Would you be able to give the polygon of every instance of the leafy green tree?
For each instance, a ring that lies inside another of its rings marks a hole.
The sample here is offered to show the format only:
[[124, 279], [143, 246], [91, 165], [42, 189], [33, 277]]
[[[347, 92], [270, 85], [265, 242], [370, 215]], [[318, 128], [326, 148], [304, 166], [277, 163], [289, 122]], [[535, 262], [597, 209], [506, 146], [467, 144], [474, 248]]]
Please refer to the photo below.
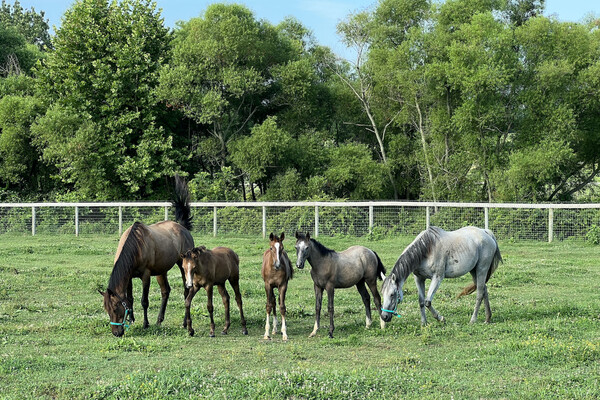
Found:
[[33, 7], [26, 11], [17, 0], [11, 5], [3, 0], [0, 7], [0, 27], [6, 27], [11, 26], [17, 30], [25, 39], [29, 43], [35, 45], [41, 50], [47, 50], [52, 48], [48, 22], [43, 11], [37, 13]]
[[171, 137], [161, 125], [161, 118], [164, 113], [163, 107], [157, 100], [155, 93], [161, 67], [169, 50], [169, 33], [153, 3], [148, 0], [125, 0], [120, 2], [103, 0], [78, 0], [64, 15], [62, 25], [55, 37], [55, 51], [51, 53], [38, 72], [46, 101], [51, 105], [46, 115], [38, 120], [33, 129], [46, 161], [55, 164], [59, 169], [58, 175], [65, 184], [73, 186], [83, 199], [118, 199], [147, 197], [163, 186], [160, 177], [171, 174], [175, 168]]
[[221, 167], [227, 164], [229, 142], [247, 132], [253, 124], [262, 120], [269, 110], [276, 87], [272, 74], [272, 69], [286, 61], [290, 51], [286, 46], [289, 42], [280, 40], [276, 29], [266, 22], [255, 20], [253, 13], [243, 6], [237, 5], [213, 4], [207, 8], [203, 16], [181, 23], [175, 35], [171, 62], [162, 70], [160, 95], [169, 105], [182, 111], [184, 115], [204, 127], [210, 136], [216, 139], [220, 147], [219, 152]]

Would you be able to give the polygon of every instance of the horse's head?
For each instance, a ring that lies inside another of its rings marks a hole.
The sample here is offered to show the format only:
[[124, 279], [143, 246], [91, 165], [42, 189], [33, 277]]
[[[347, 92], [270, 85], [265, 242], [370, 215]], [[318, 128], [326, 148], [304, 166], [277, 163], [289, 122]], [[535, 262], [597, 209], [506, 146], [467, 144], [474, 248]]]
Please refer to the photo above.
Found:
[[299, 269], [303, 269], [306, 260], [309, 256], [309, 250], [311, 246], [310, 237], [309, 233], [304, 234], [297, 232], [295, 236], [297, 240], [295, 245], [297, 258], [296, 265]]
[[285, 233], [283, 231], [280, 236], [274, 235], [276, 234], [271, 233], [269, 238], [270, 240], [270, 248], [272, 264], [278, 271], [281, 267], [281, 261], [283, 257], [283, 249], [284, 251], [283, 241], [285, 237]]
[[207, 249], [203, 246], [194, 248], [182, 254], [181, 253], [182, 263], [182, 267], [184, 272], [185, 280], [185, 287], [188, 289], [192, 287], [193, 283], [194, 269], [196, 268], [201, 252]]
[[121, 297], [109, 289], [106, 292], [98, 291], [104, 297], [104, 307], [109, 316], [110, 320], [111, 329], [114, 336], [119, 337], [123, 336], [125, 330], [133, 321], [133, 315], [132, 308], [125, 297], [126, 296]]
[[390, 321], [394, 315], [398, 315], [396, 311], [397, 305], [403, 301], [403, 292], [402, 290], [404, 282], [397, 277], [395, 273], [391, 273], [383, 282], [381, 291], [382, 295], [382, 308], [381, 319], [386, 322]]

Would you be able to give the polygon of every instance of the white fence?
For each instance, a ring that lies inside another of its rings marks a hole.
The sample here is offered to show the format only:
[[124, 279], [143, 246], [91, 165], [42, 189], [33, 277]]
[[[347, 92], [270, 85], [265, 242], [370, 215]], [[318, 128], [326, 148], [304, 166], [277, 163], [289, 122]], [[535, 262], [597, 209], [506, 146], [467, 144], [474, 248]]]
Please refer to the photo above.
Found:
[[[489, 228], [502, 240], [548, 240], [585, 239], [590, 232], [600, 232], [600, 204], [526, 204], [478, 203], [388, 202], [211, 202], [207, 203], [192, 203], [193, 233], [219, 235], [267, 235], [270, 231], [292, 234], [296, 231], [309, 231], [314, 236], [376, 236], [415, 235], [430, 225], [437, 225], [449, 231], [463, 226], [472, 225]], [[8, 203], [0, 204], [0, 234], [12, 233], [39, 234], [121, 234], [125, 228], [137, 220], [147, 223], [173, 218], [174, 209], [169, 202], [120, 202], [116, 203]]]

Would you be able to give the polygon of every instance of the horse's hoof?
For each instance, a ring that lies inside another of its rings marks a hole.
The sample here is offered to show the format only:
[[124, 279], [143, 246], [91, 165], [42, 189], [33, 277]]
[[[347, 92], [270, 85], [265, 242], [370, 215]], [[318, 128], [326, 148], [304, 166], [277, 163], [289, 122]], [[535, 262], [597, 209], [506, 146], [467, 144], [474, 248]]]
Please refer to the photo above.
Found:
[[209, 335], [212, 339], [213, 337], [214, 339], [215, 335], [214, 333], [210, 333]]
[[192, 328], [190, 331], [189, 329], [189, 336], [192, 337], [194, 336], [195, 332]]
[[220, 333], [223, 335], [227, 335], [229, 333], [225, 330], [224, 330]]
[[243, 329], [242, 333], [244, 334], [242, 335], [248, 335], [248, 333], [247, 329]]
[[286, 342], [288, 341], [288, 337], [287, 336], [283, 336], [282, 340]]
[[441, 323], [445, 323], [446, 321], [444, 317], [442, 316], [441, 315], [439, 320]]
[[314, 333], [313, 331], [309, 336], [309, 338], [315, 337], [316, 335], [315, 331]]
[[271, 340], [271, 337], [267, 335], [266, 335], [262, 338], [265, 340]]
[[331, 333], [329, 333], [329, 338], [332, 339], [333, 339], [333, 334]]

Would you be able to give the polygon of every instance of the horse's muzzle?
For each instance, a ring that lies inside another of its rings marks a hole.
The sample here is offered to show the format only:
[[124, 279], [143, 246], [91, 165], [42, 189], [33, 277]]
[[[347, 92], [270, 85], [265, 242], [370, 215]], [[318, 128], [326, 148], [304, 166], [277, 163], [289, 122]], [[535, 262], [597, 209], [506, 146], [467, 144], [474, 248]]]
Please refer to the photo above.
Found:
[[387, 312], [382, 312], [381, 315], [381, 319], [385, 322], [390, 322], [392, 318], [392, 314]]

